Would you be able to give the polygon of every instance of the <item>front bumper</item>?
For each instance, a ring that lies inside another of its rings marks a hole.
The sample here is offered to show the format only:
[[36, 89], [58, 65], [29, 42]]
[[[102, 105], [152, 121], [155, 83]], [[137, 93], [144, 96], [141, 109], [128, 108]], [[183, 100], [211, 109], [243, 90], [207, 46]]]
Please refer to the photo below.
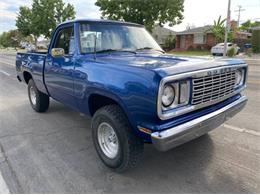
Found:
[[157, 132], [152, 133], [151, 136], [153, 145], [160, 151], [166, 151], [177, 146], [196, 138], [216, 128], [243, 109], [244, 106], [246, 105], [247, 99], [244, 95], [237, 100], [231, 103], [220, 109], [208, 114], [195, 119], [185, 123], [163, 131]]

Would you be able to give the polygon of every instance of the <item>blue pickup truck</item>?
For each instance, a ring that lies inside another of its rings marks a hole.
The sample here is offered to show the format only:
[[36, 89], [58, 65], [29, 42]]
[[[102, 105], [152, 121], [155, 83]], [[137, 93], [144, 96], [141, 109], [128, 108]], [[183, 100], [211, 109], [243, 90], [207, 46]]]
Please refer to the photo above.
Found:
[[44, 112], [48, 110], [50, 97], [82, 113], [92, 116], [92, 137], [97, 153], [104, 164], [116, 171], [122, 171], [134, 166], [140, 161], [145, 143], [152, 143], [159, 151], [165, 151], [203, 135], [212, 130], [237, 113], [245, 106], [247, 99], [241, 92], [245, 89], [248, 69], [247, 64], [238, 59], [214, 59], [179, 57], [166, 54], [142, 25], [137, 24], [104, 20], [75, 20], [60, 24], [54, 31], [47, 53], [17, 53], [16, 61], [17, 79], [27, 84], [29, 100], [32, 107], [36, 112]]

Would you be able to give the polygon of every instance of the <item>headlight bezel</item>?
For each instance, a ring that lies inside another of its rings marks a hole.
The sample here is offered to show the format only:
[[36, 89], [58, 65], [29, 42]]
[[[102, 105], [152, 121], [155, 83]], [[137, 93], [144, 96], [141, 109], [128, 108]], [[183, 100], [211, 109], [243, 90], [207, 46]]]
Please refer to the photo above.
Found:
[[[237, 69], [235, 73], [235, 87], [236, 89], [244, 85], [245, 81], [245, 77], [246, 77], [245, 73], [245, 69], [243, 68], [239, 68], [241, 69]], [[241, 77], [239, 82], [237, 82], [237, 77], [239, 73]]]
[[[232, 65], [228, 65], [220, 67], [217, 67], [200, 70], [183, 73], [178, 74], [162, 78], [160, 82], [159, 81], [159, 86], [157, 100], [157, 114], [160, 120], [166, 120], [197, 110], [202, 108], [208, 106], [218, 103], [228, 98], [240, 93], [242, 91], [246, 88], [246, 84], [248, 72], [248, 65], [244, 63], [240, 63], [242, 64]], [[209, 74], [214, 74], [219, 72], [236, 70], [239, 69], [243, 69], [243, 81], [241, 85], [236, 87], [234, 87], [234, 91], [233, 93], [223, 97], [223, 98], [218, 99], [205, 104], [196, 105], [192, 105], [191, 103], [192, 93], [192, 79], [195, 78], [208, 75]], [[189, 93], [190, 96], [188, 104], [181, 105], [177, 107], [169, 107], [169, 109], [165, 109], [162, 107], [161, 98], [162, 89], [165, 84], [179, 82], [184, 80], [190, 80], [190, 84]]]
[[[162, 110], [165, 111], [175, 109], [181, 107], [182, 107], [189, 104], [190, 100], [190, 87], [191, 83], [190, 79], [186, 79], [186, 80], [175, 81], [167, 83], [166, 82], [164, 86], [172, 86], [175, 91], [175, 98], [173, 102], [168, 106], [164, 106], [162, 102], [161, 106], [162, 104]], [[186, 101], [182, 102], [180, 102], [180, 97], [182, 93], [181, 89], [179, 88], [184, 84], [188, 85], [187, 86], [186, 91], [187, 89], [187, 93]]]

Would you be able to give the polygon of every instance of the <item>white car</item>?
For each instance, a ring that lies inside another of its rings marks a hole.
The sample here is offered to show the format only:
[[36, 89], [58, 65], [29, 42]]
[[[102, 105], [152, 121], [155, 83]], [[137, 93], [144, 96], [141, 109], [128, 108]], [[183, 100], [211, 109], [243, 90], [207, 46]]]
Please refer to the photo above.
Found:
[[[224, 51], [224, 43], [220, 43], [211, 48], [211, 53], [213, 56], [218, 55], [223, 55]], [[239, 54], [240, 50], [240, 46], [239, 48], [236, 44], [231, 43], [227, 43], [227, 51], [232, 48], [236, 49], [235, 50], [235, 53], [236, 55]]]
[[25, 48], [28, 52], [32, 52], [36, 50], [36, 49], [35, 45], [31, 44], [27, 44]]

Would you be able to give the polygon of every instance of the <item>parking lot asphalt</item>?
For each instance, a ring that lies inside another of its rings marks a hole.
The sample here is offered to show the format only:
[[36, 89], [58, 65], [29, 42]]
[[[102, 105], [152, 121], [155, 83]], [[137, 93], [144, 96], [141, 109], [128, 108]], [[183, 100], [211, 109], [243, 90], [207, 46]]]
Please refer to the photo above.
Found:
[[104, 166], [97, 156], [92, 143], [90, 125], [91, 118], [74, 111], [52, 99], [48, 112], [40, 114], [33, 111], [29, 104], [26, 85], [17, 81], [15, 67], [15, 55], [0, 54], [0, 180], [0, 192], [23, 193], [260, 193], [260, 63], [249, 64], [248, 86], [245, 92], [249, 99], [248, 103], [243, 111], [227, 122], [207, 135], [163, 153], [156, 151], [151, 144], [145, 145], [144, 157], [141, 163], [137, 168], [125, 173], [115, 173]]

